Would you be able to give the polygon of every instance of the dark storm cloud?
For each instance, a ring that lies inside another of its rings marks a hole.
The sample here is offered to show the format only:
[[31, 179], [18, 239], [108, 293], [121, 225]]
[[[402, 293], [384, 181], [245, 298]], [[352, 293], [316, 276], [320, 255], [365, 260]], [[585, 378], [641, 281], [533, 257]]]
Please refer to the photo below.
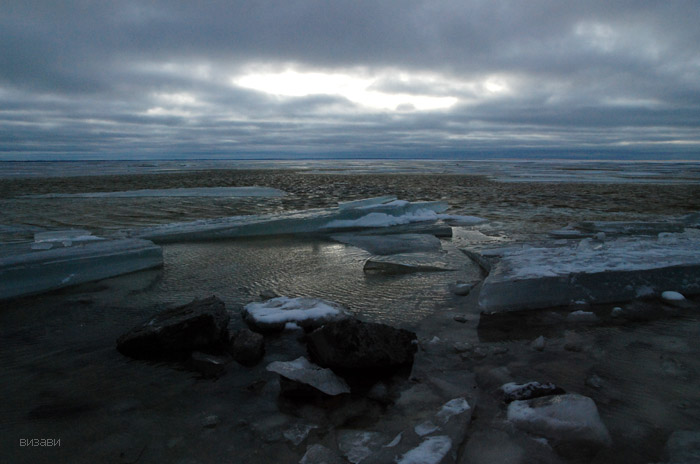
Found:
[[[464, 154], [524, 150], [656, 151], [662, 156], [697, 154], [700, 141], [700, 12], [695, 1], [576, 1], [346, 1], [298, 0], [245, 2], [137, 1], [9, 1], [0, 10], [0, 157], [93, 155], [98, 156], [223, 156], [293, 154]], [[236, 78], [252, 70], [270, 72], [287, 70], [351, 75], [373, 81], [365, 90], [381, 96], [409, 95], [396, 111], [367, 107], [366, 99], [328, 91], [302, 96], [280, 96], [236, 85]], [[445, 108], [420, 110], [411, 96], [453, 98], [456, 104]]]

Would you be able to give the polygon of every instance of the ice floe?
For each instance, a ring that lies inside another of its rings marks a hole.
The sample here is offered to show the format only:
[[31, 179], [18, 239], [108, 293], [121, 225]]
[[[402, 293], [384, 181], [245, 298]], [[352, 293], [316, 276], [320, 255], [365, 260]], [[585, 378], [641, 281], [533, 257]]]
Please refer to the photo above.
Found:
[[315, 328], [327, 322], [348, 318], [350, 314], [345, 308], [336, 303], [320, 299], [303, 297], [293, 298], [281, 296], [261, 302], [250, 303], [245, 306], [242, 314], [245, 321], [254, 329], [260, 331], [278, 331], [288, 328]]
[[65, 193], [56, 193], [32, 195], [25, 196], [25, 198], [131, 198], [154, 197], [270, 197], [281, 197], [286, 195], [286, 192], [275, 188], [251, 186], [249, 187], [209, 187], [187, 188], [157, 189], [145, 189], [121, 191], [103, 192]]
[[159, 242], [190, 241], [252, 236], [310, 233], [330, 233], [342, 231], [392, 227], [419, 223], [434, 223], [440, 219], [440, 214], [448, 208], [447, 204], [439, 201], [431, 202], [411, 202], [396, 200], [392, 197], [383, 197], [379, 199], [363, 200], [341, 204], [341, 207], [258, 215], [239, 216], [201, 220], [190, 222], [166, 224], [127, 232], [134, 237], [144, 238]]
[[[162, 249], [149, 241], [137, 239], [109, 240], [99, 240], [95, 237], [82, 235], [72, 235], [57, 231], [54, 235], [39, 235], [41, 242], [3, 245], [0, 249], [0, 299], [4, 299], [43, 292], [159, 266], [163, 264]], [[85, 231], [75, 232], [81, 234]]]
[[549, 244], [530, 246], [511, 247], [482, 252], [478, 258], [490, 267], [490, 273], [483, 284], [479, 299], [480, 308], [489, 311], [503, 311], [549, 307], [569, 304], [573, 302], [604, 303], [628, 300], [639, 297], [657, 295], [669, 288], [675, 288], [686, 293], [700, 293], [700, 236], [696, 233], [686, 232], [681, 234], [664, 233], [655, 238], [627, 237], [601, 242], [594, 242], [590, 239], [563, 244]]

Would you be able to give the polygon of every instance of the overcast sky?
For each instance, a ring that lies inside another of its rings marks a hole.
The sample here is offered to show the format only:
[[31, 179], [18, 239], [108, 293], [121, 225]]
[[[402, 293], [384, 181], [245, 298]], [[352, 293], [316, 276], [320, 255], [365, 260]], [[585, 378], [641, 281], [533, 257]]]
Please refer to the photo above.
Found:
[[419, 157], [519, 155], [538, 156], [636, 156], [664, 159], [700, 158], [700, 4], [696, 1], [523, 1], [469, 0], [335, 1], [327, 0], [175, 1], [5, 0], [0, 9], [0, 159], [63, 158], [402, 156]]

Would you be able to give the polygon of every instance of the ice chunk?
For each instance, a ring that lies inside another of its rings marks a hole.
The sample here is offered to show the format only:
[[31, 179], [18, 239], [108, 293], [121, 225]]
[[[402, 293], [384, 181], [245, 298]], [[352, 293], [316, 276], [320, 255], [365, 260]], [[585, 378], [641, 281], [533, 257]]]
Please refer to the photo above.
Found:
[[445, 424], [453, 417], [468, 411], [471, 409], [468, 403], [465, 398], [456, 398], [449, 401], [442, 406], [436, 417], [440, 422], [440, 423]]
[[441, 249], [441, 243], [439, 239], [433, 235], [417, 234], [375, 235], [342, 234], [330, 236], [334, 240], [360, 248], [377, 255], [391, 255], [401, 253], [405, 253], [431, 251], [437, 251]]
[[447, 436], [433, 436], [426, 439], [417, 447], [409, 451], [396, 461], [399, 464], [436, 464], [440, 463], [450, 450], [452, 446], [452, 440]]
[[33, 250], [30, 244], [19, 246], [0, 246], [0, 299], [10, 298], [43, 292], [81, 283], [89, 282], [154, 267], [162, 266], [163, 261], [161, 248], [146, 240], [125, 239], [123, 240], [97, 240], [81, 241], [71, 247], [56, 247], [46, 250]]
[[661, 295], [662, 299], [668, 301], [676, 301], [674, 302], [686, 300], [685, 299], [685, 298], [681, 293], [673, 291], [664, 291]]
[[266, 369], [288, 379], [308, 385], [328, 395], [333, 396], [345, 393], [349, 393], [350, 389], [346, 382], [335, 374], [329, 369], [323, 368], [310, 362], [305, 357], [300, 357], [295, 360], [286, 362], [276, 361], [269, 364]]
[[301, 423], [297, 423], [292, 425], [291, 427], [283, 432], [283, 436], [289, 441], [296, 446], [300, 445], [308, 436], [311, 430], [318, 428], [318, 426], [314, 425]]
[[347, 318], [350, 314], [346, 309], [336, 303], [320, 299], [303, 297], [293, 298], [282, 296], [264, 301], [250, 303], [244, 307], [243, 318], [254, 329], [265, 331], [276, 331], [283, 330], [290, 323], [294, 323], [297, 327], [308, 328], [316, 327], [328, 322]]
[[590, 398], [575, 394], [567, 394], [520, 401], [514, 401], [509, 405], [506, 418], [519, 428], [528, 432], [564, 442], [581, 442], [599, 445], [611, 445], [611, 439], [607, 429], [601, 420], [595, 403]]
[[689, 294], [700, 293], [700, 238], [695, 234], [670, 234], [662, 240], [651, 238], [620, 238], [608, 241], [596, 247], [573, 244], [562, 246], [546, 246], [511, 248], [502, 251], [500, 261], [493, 265], [490, 273], [483, 284], [479, 299], [480, 308], [489, 311], [503, 311], [550, 307], [569, 304], [575, 301], [594, 303], [609, 303], [628, 300], [643, 296], [658, 295], [670, 286]]
[[281, 197], [286, 195], [286, 192], [275, 188], [251, 186], [249, 187], [209, 187], [160, 189], [146, 189], [122, 191], [105, 192], [67, 193], [56, 193], [24, 196], [27, 198], [130, 198], [153, 197]]
[[376, 432], [357, 430], [340, 430], [337, 437], [338, 447], [350, 462], [354, 464], [358, 464], [364, 460], [374, 452], [379, 449], [386, 440], [386, 438], [383, 434]]
[[426, 421], [419, 424], [414, 427], [414, 432], [419, 436], [424, 436], [434, 432], [440, 429], [440, 427], [430, 421]]

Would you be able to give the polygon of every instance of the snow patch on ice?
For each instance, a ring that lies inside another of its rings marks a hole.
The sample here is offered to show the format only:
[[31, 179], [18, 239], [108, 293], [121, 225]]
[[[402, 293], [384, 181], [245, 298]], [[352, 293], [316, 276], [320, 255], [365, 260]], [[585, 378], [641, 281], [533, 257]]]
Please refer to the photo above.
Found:
[[257, 323], [270, 324], [276, 324], [280, 323], [284, 324], [293, 323], [297, 326], [305, 321], [333, 320], [341, 317], [345, 317], [347, 313], [343, 308], [334, 303], [319, 299], [302, 297], [296, 298], [282, 296], [267, 300], [263, 302], [256, 302], [250, 303], [245, 306], [245, 310]]

